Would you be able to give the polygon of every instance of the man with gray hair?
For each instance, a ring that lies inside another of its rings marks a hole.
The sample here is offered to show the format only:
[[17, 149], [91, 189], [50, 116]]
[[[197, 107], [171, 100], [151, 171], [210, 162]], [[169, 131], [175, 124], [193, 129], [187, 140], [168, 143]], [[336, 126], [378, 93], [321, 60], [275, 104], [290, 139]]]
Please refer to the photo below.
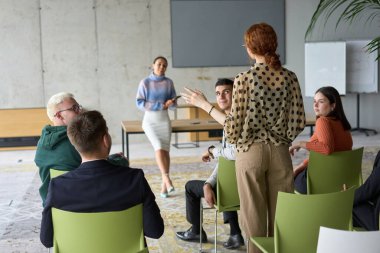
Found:
[[39, 169], [39, 173], [42, 183], [39, 191], [44, 205], [50, 180], [50, 170], [51, 168], [68, 171], [75, 169], [81, 164], [81, 157], [69, 140], [67, 136], [67, 125], [81, 112], [82, 108], [75, 99], [73, 94], [65, 92], [61, 92], [52, 96], [47, 103], [47, 115], [54, 125], [48, 125], [43, 128], [42, 133], [37, 145], [36, 155], [34, 160]]

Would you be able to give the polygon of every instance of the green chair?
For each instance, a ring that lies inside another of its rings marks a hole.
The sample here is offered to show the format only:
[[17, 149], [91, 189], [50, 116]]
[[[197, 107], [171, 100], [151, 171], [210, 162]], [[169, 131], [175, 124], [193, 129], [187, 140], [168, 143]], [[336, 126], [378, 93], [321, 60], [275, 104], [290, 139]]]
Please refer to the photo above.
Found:
[[362, 173], [361, 169], [362, 165], [363, 148], [353, 150], [333, 153], [329, 155], [325, 155], [312, 151], [310, 151], [307, 175], [307, 194], [318, 194], [341, 191], [344, 183], [348, 189], [353, 186], [359, 187], [362, 183]]
[[50, 169], [50, 178], [54, 178], [63, 174], [67, 173], [68, 171], [54, 169]]
[[351, 188], [345, 191], [325, 194], [304, 195], [279, 192], [278, 195], [274, 228], [274, 237], [250, 237], [251, 241], [264, 252], [271, 253], [295, 253], [316, 252], [320, 225], [321, 226], [345, 230], [350, 230], [351, 217], [354, 193], [355, 188]]
[[[54, 169], [50, 169], [50, 179], [54, 178], [63, 174], [67, 173], [68, 171]], [[49, 250], [52, 248], [48, 248], [48, 253], [52, 252]]]
[[235, 161], [226, 159], [222, 157], [219, 157], [218, 164], [218, 169], [216, 189], [217, 195], [216, 205], [214, 205], [216, 210], [215, 215], [215, 252], [217, 252], [217, 220], [218, 212], [231, 211], [236, 211], [240, 209], [240, 202], [237, 185], [235, 166]]
[[54, 253], [84, 253], [88, 252], [95, 253], [103, 253], [107, 252], [118, 253], [124, 253], [149, 252], [145, 246], [143, 230], [142, 204], [139, 204], [126, 210], [110, 212], [86, 213], [78, 213], [52, 208], [52, 212], [54, 233]]

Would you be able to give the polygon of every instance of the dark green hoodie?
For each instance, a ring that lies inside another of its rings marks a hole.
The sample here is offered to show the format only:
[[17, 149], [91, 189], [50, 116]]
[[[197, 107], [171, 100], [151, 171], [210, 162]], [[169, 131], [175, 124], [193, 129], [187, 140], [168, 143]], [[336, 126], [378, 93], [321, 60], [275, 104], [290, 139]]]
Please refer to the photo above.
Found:
[[50, 180], [50, 169], [53, 168], [58, 170], [62, 170], [69, 171], [74, 169], [78, 167], [81, 163], [81, 158], [79, 154], [74, 147], [70, 142], [67, 135], [67, 126], [48, 126], [50, 125], [44, 127], [40, 140], [38, 141], [36, 153], [34, 161], [39, 168], [39, 173], [42, 183], [42, 184], [39, 190], [44, 206]]

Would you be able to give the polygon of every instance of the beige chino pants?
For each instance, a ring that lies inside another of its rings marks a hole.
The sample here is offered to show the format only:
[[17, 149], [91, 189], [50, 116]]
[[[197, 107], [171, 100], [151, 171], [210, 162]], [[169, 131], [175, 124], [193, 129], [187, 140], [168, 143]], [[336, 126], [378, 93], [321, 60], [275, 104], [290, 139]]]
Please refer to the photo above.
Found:
[[236, 159], [236, 169], [238, 189], [240, 198], [240, 211], [242, 227], [246, 234], [249, 244], [249, 253], [257, 253], [261, 251], [250, 242], [249, 238], [253, 236], [273, 236], [275, 211], [278, 191], [289, 192], [293, 192], [294, 187], [293, 178], [293, 169], [291, 159], [289, 152], [288, 145], [284, 145], [276, 146], [272, 144], [258, 143], [252, 144], [247, 152], [238, 152]]

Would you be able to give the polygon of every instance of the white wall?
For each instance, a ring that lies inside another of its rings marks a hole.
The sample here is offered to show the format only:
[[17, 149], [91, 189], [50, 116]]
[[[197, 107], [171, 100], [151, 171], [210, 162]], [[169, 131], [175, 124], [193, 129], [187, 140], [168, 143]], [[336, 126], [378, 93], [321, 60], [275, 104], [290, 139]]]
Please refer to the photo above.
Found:
[[[158, 55], [166, 56], [169, 61], [167, 76], [173, 79], [178, 93], [186, 86], [203, 89], [210, 100], [214, 100], [213, 86], [217, 78], [234, 76], [249, 67], [181, 68], [171, 68], [170, 0], [16, 0], [0, 0], [0, 33], [4, 36], [0, 42], [0, 74], [2, 78], [0, 85], [0, 108], [40, 107], [45, 105], [50, 96], [61, 91], [73, 92], [81, 104], [88, 108], [101, 110], [108, 122], [114, 142], [121, 142], [120, 121], [142, 119], [142, 112], [138, 111], [135, 105], [135, 96], [139, 81], [149, 74], [152, 60]], [[286, 0], [286, 66], [297, 73], [303, 91], [304, 89], [304, 34], [311, 16], [318, 3], [318, 0]], [[380, 129], [380, 119], [374, 117], [375, 109], [380, 106], [379, 94], [362, 95], [362, 105], [361, 126]], [[356, 109], [355, 96], [350, 95], [344, 98], [344, 103], [350, 122], [356, 126]], [[312, 98], [304, 98], [307, 112], [312, 113]], [[325, 34], [321, 39], [318, 34], [312, 36], [313, 40], [327, 39]], [[132, 142], [145, 136], [131, 137]]]
[[40, 37], [39, 12], [38, 0], [18, 0], [16, 4], [14, 0], [1, 0], [0, 5], [0, 32], [1, 36], [0, 43], [0, 108], [35, 107], [44, 105], [44, 91], [42, 77]]

